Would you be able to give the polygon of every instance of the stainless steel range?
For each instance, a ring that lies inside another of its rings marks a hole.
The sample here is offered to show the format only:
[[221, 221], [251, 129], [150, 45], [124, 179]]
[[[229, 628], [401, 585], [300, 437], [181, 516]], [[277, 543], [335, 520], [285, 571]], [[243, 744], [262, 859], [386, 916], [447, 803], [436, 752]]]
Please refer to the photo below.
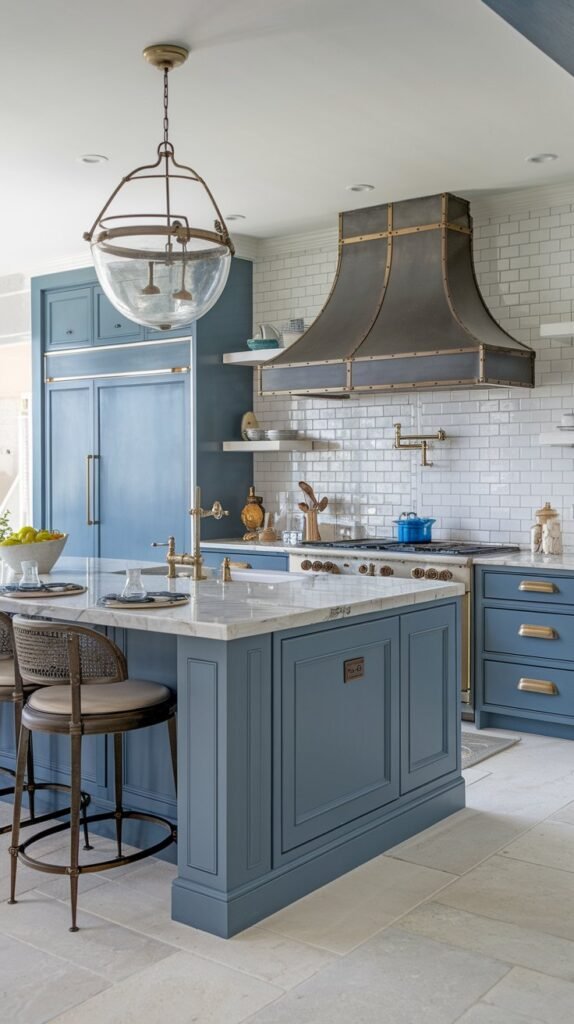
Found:
[[462, 690], [461, 699], [466, 708], [465, 717], [473, 717], [470, 713], [473, 702], [471, 654], [472, 616], [472, 566], [474, 558], [520, 550], [518, 546], [471, 543], [460, 541], [435, 541], [420, 543], [401, 543], [392, 539], [375, 539], [328, 541], [304, 545], [305, 550], [290, 555], [289, 571], [320, 572], [404, 578], [462, 582], [465, 587], [462, 621]]

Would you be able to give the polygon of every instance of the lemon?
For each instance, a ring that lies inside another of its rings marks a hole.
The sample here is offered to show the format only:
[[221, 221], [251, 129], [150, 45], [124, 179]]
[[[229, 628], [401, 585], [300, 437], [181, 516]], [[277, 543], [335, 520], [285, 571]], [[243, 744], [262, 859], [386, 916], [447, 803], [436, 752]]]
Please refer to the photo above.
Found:
[[51, 532], [46, 530], [41, 530], [36, 533], [35, 540], [37, 542], [48, 541], [53, 539], [53, 536]]
[[1, 542], [1, 546], [12, 546], [21, 544], [20, 539], [16, 535], [12, 535]]

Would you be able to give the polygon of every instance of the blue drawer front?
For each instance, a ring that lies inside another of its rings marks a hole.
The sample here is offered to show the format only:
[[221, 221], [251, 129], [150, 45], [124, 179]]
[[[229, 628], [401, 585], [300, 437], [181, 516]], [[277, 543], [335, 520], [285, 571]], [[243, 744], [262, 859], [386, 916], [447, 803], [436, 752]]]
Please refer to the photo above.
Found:
[[46, 358], [46, 375], [49, 380], [74, 379], [80, 377], [114, 376], [118, 374], [128, 374], [141, 372], [144, 367], [146, 372], [168, 370], [189, 366], [191, 357], [189, 342], [181, 342], [149, 346], [120, 347], [111, 350], [94, 346], [81, 353], [48, 354]]
[[[505, 708], [562, 715], [574, 716], [574, 671], [552, 668], [520, 662], [509, 663], [505, 662], [484, 661], [484, 704], [501, 706]], [[555, 692], [543, 693], [530, 692], [518, 688], [521, 679], [528, 685], [550, 684]]]
[[[525, 658], [534, 657], [549, 661], [574, 659], [574, 615], [561, 614], [557, 612], [541, 612], [526, 608], [522, 610], [509, 610], [498, 608], [485, 608], [484, 615], [484, 646], [486, 651], [515, 655]], [[552, 631], [552, 638], [537, 637], [520, 635], [521, 627], [538, 627], [546, 631]]]
[[[574, 576], [560, 576], [534, 572], [514, 573], [491, 571], [486, 571], [483, 575], [483, 594], [486, 599], [511, 600], [516, 604], [528, 603], [547, 604], [574, 604]], [[540, 586], [548, 589], [538, 590]]]
[[201, 550], [205, 565], [218, 568], [225, 557], [229, 557], [231, 561], [245, 563], [251, 568], [256, 569], [278, 571], [288, 571], [289, 560], [287, 555], [270, 553], [265, 555], [239, 549], [216, 549], [210, 548]]

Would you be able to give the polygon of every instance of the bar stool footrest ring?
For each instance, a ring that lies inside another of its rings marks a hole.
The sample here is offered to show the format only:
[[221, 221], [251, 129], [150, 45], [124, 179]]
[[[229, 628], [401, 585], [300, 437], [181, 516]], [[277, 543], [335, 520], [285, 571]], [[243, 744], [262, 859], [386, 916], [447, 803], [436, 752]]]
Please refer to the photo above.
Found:
[[[59, 808], [20, 820], [20, 828], [49, 821], [61, 815], [69, 814], [71, 810], [70, 806]], [[47, 782], [38, 782], [30, 786], [27, 782], [23, 787], [23, 792], [50, 790], [70, 794], [70, 785]], [[80, 806], [81, 812], [85, 812], [91, 801], [91, 795], [82, 791]], [[0, 789], [0, 797], [14, 794], [15, 786]], [[12, 824], [0, 827], [0, 836], [12, 831]]]
[[[135, 853], [111, 859], [78, 866], [78, 874], [91, 873], [127, 865], [154, 855], [177, 841], [177, 830], [173, 824], [160, 816], [143, 812], [123, 811], [121, 815], [121, 821], [136, 820], [157, 825], [165, 830], [167, 834], [162, 840]], [[70, 874], [70, 865], [49, 864], [29, 856], [26, 851], [33, 844], [48, 837], [70, 829], [70, 822], [65, 822], [41, 831], [18, 846], [17, 855], [20, 862], [36, 870], [54, 874]], [[87, 824], [106, 821], [115, 822], [119, 820], [116, 812], [107, 812], [99, 814], [86, 816]]]

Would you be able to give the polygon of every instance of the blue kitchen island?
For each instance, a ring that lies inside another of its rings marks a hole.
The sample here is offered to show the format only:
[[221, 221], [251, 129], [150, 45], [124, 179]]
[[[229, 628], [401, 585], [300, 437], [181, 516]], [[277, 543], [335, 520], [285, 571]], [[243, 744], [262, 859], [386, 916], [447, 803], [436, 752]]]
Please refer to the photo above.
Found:
[[[125, 736], [125, 805], [178, 819], [177, 876], [173, 883], [172, 912], [174, 919], [227, 938], [464, 806], [460, 765], [459, 686], [459, 605], [463, 587], [457, 583], [236, 571], [232, 583], [146, 577], [148, 589], [173, 589], [190, 595], [189, 604], [174, 609], [107, 609], [98, 603], [102, 595], [121, 589], [124, 562], [62, 559], [49, 578], [84, 582], [88, 592], [75, 597], [39, 600], [1, 598], [1, 609], [103, 627], [126, 651], [131, 677], [158, 680], [178, 690], [178, 797], [172, 790], [167, 737], [161, 725]], [[105, 738], [86, 738], [83, 751], [83, 786], [103, 809], [113, 806], [113, 782]], [[68, 759], [67, 737], [40, 737], [36, 753], [39, 777], [66, 780]], [[8, 705], [0, 722], [0, 759], [11, 766], [15, 753]]]

